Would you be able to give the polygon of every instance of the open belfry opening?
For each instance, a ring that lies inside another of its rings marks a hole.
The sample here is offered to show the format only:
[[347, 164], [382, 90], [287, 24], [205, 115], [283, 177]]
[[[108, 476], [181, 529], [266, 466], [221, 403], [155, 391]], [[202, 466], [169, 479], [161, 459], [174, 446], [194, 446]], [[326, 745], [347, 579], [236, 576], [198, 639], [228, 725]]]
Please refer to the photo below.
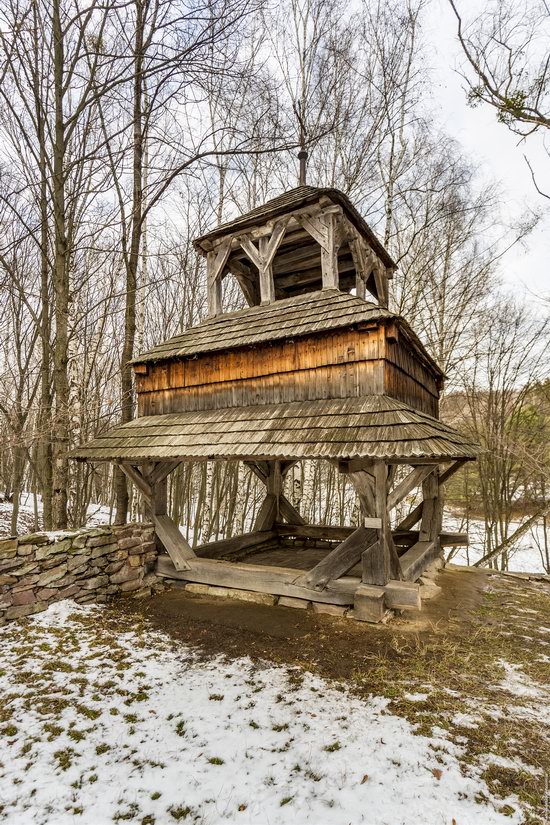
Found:
[[[133, 359], [139, 410], [136, 420], [107, 432], [72, 454], [79, 459], [116, 462], [145, 497], [163, 554], [158, 559], [158, 573], [169, 579], [274, 595], [283, 603], [351, 613], [357, 620], [382, 621], [388, 609], [420, 609], [420, 578], [448, 544], [465, 543], [466, 537], [442, 532], [443, 485], [465, 461], [475, 459], [476, 447], [439, 420], [439, 398], [445, 376], [407, 322], [388, 308], [389, 283], [396, 269], [393, 260], [343, 192], [302, 185], [195, 240], [195, 250], [207, 260], [208, 319]], [[250, 533], [192, 548], [167, 513], [167, 478], [181, 462], [242, 460], [265, 486], [265, 497]], [[360, 516], [356, 524], [340, 527], [308, 524], [284, 493], [284, 478], [302, 460], [331, 462], [337, 472], [346, 474], [358, 494]], [[224, 313], [222, 282], [230, 274], [237, 280], [248, 307], [234, 312]], [[392, 523], [392, 513], [418, 489], [422, 498], [399, 523]]]

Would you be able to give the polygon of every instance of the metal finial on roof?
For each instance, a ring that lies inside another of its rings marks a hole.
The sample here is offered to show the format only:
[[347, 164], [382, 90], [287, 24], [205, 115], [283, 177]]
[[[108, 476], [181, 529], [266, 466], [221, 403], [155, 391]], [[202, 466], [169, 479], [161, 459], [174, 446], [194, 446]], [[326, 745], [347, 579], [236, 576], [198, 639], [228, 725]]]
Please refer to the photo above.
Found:
[[299, 185], [305, 187], [306, 183], [307, 163], [308, 153], [303, 147], [298, 154], [298, 158], [300, 163], [299, 174]]

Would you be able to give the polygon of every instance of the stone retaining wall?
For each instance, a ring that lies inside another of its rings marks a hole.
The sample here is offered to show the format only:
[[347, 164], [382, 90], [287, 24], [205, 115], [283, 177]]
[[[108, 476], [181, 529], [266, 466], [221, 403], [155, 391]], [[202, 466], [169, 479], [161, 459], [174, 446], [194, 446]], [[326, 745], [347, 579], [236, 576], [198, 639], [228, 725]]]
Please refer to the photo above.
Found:
[[54, 534], [38, 533], [0, 540], [0, 626], [7, 621], [45, 610], [49, 604], [67, 598], [72, 598], [80, 603], [104, 602], [116, 594], [127, 593], [137, 597], [148, 595], [155, 589], [163, 589], [154, 572], [157, 556], [152, 524], [129, 524], [121, 526], [108, 526]]

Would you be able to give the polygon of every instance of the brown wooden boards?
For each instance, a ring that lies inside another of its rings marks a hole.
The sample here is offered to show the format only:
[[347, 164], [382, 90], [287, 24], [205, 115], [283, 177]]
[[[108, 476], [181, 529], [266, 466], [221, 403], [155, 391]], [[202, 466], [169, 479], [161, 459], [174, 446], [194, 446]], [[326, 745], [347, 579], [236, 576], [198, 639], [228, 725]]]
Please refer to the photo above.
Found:
[[268, 529], [267, 531], [255, 532], [203, 544], [196, 547], [194, 551], [196, 556], [202, 558], [219, 558], [239, 554], [245, 551], [257, 550], [262, 549], [264, 545], [268, 544], [277, 538], [277, 532]]

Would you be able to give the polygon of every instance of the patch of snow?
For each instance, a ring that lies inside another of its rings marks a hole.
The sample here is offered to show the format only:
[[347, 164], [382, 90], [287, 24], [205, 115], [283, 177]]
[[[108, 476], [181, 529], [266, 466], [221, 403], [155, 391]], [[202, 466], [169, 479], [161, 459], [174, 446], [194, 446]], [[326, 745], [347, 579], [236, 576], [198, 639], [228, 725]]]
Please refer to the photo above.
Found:
[[479, 717], [474, 716], [474, 715], [462, 712], [458, 712], [454, 714], [451, 720], [452, 724], [461, 727], [476, 729], [479, 724]]
[[[124, 632], [108, 625], [108, 611], [61, 602], [22, 626], [13, 622], [0, 632], [0, 692], [12, 700], [11, 730], [4, 727], [0, 779], [0, 798], [4, 825], [107, 825], [113, 821], [141, 821], [154, 817], [158, 825], [165, 825], [179, 818], [187, 823], [262, 825], [395, 825], [412, 822], [441, 825], [453, 820], [474, 825], [509, 825], [522, 820], [518, 799], [494, 800], [476, 768], [464, 775], [459, 759], [461, 747], [448, 741], [446, 731], [436, 729], [432, 738], [416, 735], [409, 722], [388, 712], [388, 699], [375, 696], [363, 701], [310, 674], [274, 666], [258, 665], [246, 658], [229, 662], [220, 657], [201, 662], [193, 649], [152, 631]], [[508, 801], [515, 813], [508, 817], [496, 810]], [[479, 792], [492, 801], [487, 805], [475, 801]]]
[[499, 687], [519, 697], [523, 697], [535, 699], [540, 699], [544, 697], [543, 693], [540, 688], [534, 685], [527, 675], [523, 673], [520, 666], [509, 663], [502, 659], [498, 661], [505, 671], [505, 678], [500, 682]]
[[[519, 538], [514, 548], [509, 551], [509, 567], [510, 571], [521, 573], [545, 573], [539, 547], [543, 545], [542, 526], [538, 526]], [[471, 518], [468, 525], [469, 546], [457, 548], [451, 559], [452, 563], [459, 565], [472, 565], [486, 554], [483, 541], [484, 535], [484, 524], [482, 520]], [[449, 512], [445, 512], [444, 519], [444, 529], [450, 532], [466, 532], [466, 525], [465, 520]], [[520, 522], [512, 522], [510, 526], [510, 533], [514, 532], [520, 526]]]
[[411, 702], [421, 702], [426, 701], [429, 695], [428, 693], [404, 693], [403, 698]]
[[[27, 533], [35, 532], [35, 518], [34, 495], [28, 492], [23, 492], [20, 497], [18, 523], [18, 534], [23, 535]], [[112, 514], [109, 507], [93, 503], [88, 506], [86, 522], [85, 527], [103, 526], [110, 523]], [[0, 506], [0, 536], [11, 536], [11, 521], [13, 506], [11, 502], [1, 501]], [[40, 522], [43, 510], [41, 496], [36, 495], [36, 509]], [[62, 537], [64, 533], [70, 535], [65, 530], [46, 533], [49, 537]]]

